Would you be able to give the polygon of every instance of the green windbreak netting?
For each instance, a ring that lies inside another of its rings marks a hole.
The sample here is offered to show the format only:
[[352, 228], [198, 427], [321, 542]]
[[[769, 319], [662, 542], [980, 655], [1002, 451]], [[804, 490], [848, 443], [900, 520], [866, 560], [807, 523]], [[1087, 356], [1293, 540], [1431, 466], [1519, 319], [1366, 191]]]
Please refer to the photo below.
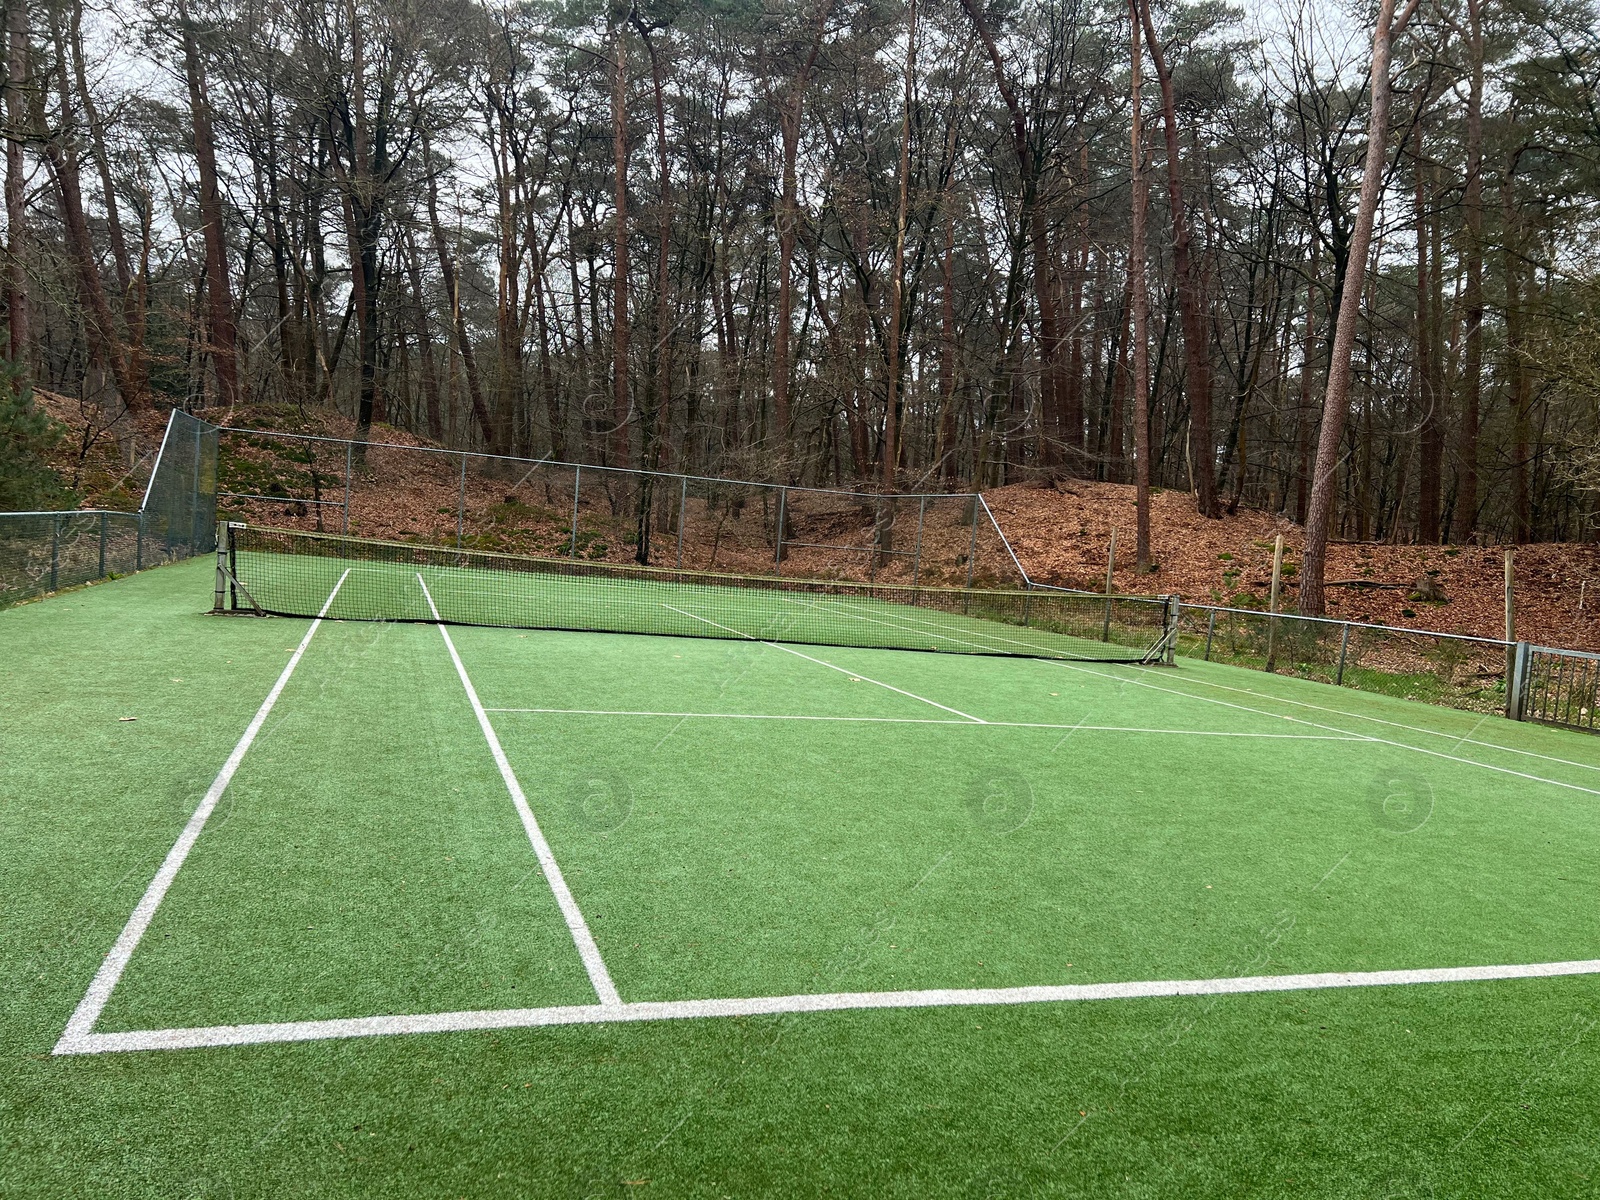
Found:
[[96, 509], [0, 513], [0, 608], [59, 590], [211, 551], [215, 547], [218, 434], [216, 428], [182, 411], [172, 412], [140, 511], [131, 513]]

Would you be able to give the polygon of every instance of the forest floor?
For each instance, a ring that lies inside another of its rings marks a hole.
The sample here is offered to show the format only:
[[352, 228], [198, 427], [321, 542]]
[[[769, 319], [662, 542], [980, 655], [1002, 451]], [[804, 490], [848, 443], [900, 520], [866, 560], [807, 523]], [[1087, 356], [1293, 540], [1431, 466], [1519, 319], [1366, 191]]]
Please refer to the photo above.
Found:
[[[1294, 611], [1304, 530], [1274, 513], [1245, 509], [1213, 521], [1199, 517], [1189, 493], [1157, 489], [1152, 496], [1153, 575], [1138, 575], [1134, 565], [1135, 510], [1132, 486], [1060, 479], [1017, 484], [985, 492], [987, 502], [1025, 569], [1038, 582], [1102, 590], [1112, 529], [1117, 538], [1116, 590], [1126, 593], [1175, 592], [1189, 602], [1265, 609], [1269, 597], [1274, 536], [1283, 533], [1286, 547], [1281, 608]], [[1329, 549], [1328, 610], [1330, 617], [1489, 637], [1504, 636], [1503, 547], [1336, 542]], [[96, 406], [41, 392], [41, 404], [67, 428], [52, 464], [89, 506], [137, 507], [166, 423], [164, 413], [106, 421]], [[1518, 637], [1546, 644], [1600, 652], [1600, 545], [1547, 543], [1516, 548], [1516, 624]], [[443, 463], [424, 480], [381, 470], [359, 478], [351, 531], [374, 537], [432, 540], [455, 532], [454, 476]], [[538, 503], [510, 504], [503, 485], [487, 482], [481, 506], [487, 531], [470, 540], [479, 549], [539, 554], [565, 543], [567, 517]], [[354, 421], [326, 411], [254, 407], [206, 416], [227, 424], [340, 438], [353, 435]], [[691, 558], [724, 570], [761, 570], [771, 553], [758, 531], [691, 546]], [[629, 559], [628, 519], [591, 515], [587, 504], [578, 548], [587, 558]], [[829, 514], [825, 541], [870, 540], [871, 508], [851, 505]], [[851, 555], [818, 550], [784, 558], [792, 574], [844, 574]], [[374, 426], [372, 440], [407, 446], [429, 446], [426, 440], [387, 426]], [[696, 502], [691, 501], [690, 530], [711, 534]], [[1421, 598], [1425, 580], [1435, 599]], [[314, 519], [305, 512], [292, 525]]]
[[[1176, 592], [1189, 602], [1265, 609], [1269, 596], [1275, 535], [1286, 537], [1281, 609], [1294, 610], [1304, 539], [1303, 528], [1271, 512], [1245, 509], [1213, 521], [1200, 517], [1188, 492], [1165, 490], [1152, 495], [1151, 535], [1155, 574], [1139, 576], [1134, 563], [1135, 506], [1132, 486], [1057, 479], [1054, 484], [1019, 484], [986, 492], [986, 499], [1029, 575], [1039, 581], [1102, 590], [1111, 531], [1117, 532], [1116, 588], [1126, 592]], [[1504, 636], [1504, 547], [1430, 546], [1365, 542], [1335, 542], [1328, 552], [1328, 615], [1353, 620], [1489, 637]], [[1515, 548], [1516, 631], [1519, 637], [1549, 645], [1600, 651], [1600, 545], [1545, 543]], [[1441, 599], [1420, 600], [1418, 587], [1429, 579]]]

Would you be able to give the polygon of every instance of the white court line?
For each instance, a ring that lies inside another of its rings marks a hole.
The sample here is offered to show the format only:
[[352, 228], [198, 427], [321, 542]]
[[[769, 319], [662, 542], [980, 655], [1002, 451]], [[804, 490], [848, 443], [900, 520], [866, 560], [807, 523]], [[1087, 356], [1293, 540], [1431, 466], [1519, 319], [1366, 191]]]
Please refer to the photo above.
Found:
[[539, 708], [486, 708], [487, 713], [563, 715], [653, 718], [806, 721], [850, 723], [886, 723], [963, 727], [1024, 728], [1096, 732], [1313, 741], [1367, 742], [1371, 740], [1361, 735], [1295, 734], [1246, 731], [1222, 731], [1004, 721], [974, 721], [933, 718], [866, 717], [856, 716], [647, 711], [635, 710], [598, 710]]
[[657, 1021], [882, 1009], [915, 1009], [1251, 994], [1306, 990], [1478, 982], [1600, 974], [1600, 959], [1511, 965], [1124, 982], [996, 988], [837, 993], [452, 1012], [87, 1034], [63, 1053], [93, 1053], [236, 1046], [393, 1035]]
[[76, 1044], [88, 1038], [155, 914], [227, 787], [271, 712], [350, 572], [348, 568], [340, 577], [286, 665], [169, 852], [72, 1015], [52, 1053], [72, 1053]]
[[[1064, 659], [1052, 657], [1040, 660], [1107, 679], [1127, 682], [1195, 700], [1271, 717], [1351, 736], [1355, 740], [1361, 740], [1408, 750], [1418, 753], [1517, 777], [1594, 795], [1600, 795], [1600, 791], [1487, 763], [1370, 735], [1356, 733], [1342, 728], [1220, 700], [1188, 691], [1160, 686], [1141, 679], [1129, 679], [1123, 676], [1107, 674]], [[1493, 749], [1526, 754], [1566, 765], [1581, 766], [1586, 765], [1535, 754], [1469, 738], [1458, 738], [1454, 735], [1367, 717], [1341, 710], [1286, 699], [1285, 703], [1296, 704], [1358, 719], [1368, 720], [1417, 732], [1452, 738], [1458, 745], [1463, 741]], [[1246, 689], [1238, 689], [1197, 679], [1196, 683], [1270, 700], [1278, 700], [1283, 698]], [[1152, 669], [1141, 664], [1121, 664], [1141, 675], [1155, 674]], [[917, 632], [926, 632], [913, 623], [904, 627]], [[886, 621], [878, 620], [879, 624], [891, 624]], [[874, 618], [858, 617], [863, 620], [874, 620]], [[941, 636], [927, 631], [932, 636]]]
[[423, 578], [419, 571], [416, 576], [448, 650], [493, 757], [567, 925], [584, 966], [603, 1007], [615, 1007], [622, 1002], [585, 920], [570, 890], [514, 773]]
[[[1458, 744], [1464, 743], [1583, 769], [1600, 771], [1600, 765], [1584, 763], [1437, 730], [1407, 724], [1245, 688], [1235, 687], [1189, 676], [1191, 681], [1206, 687], [1242, 694], [1314, 710], [1348, 717], [1408, 731], [1449, 739]], [[1145, 669], [1133, 664], [1127, 664], [1138, 669]]]
[[[1283, 720], [1349, 736], [1354, 739], [1398, 748], [1486, 770], [1594, 795], [1600, 795], [1600, 790], [1535, 775], [1442, 752], [1366, 734], [1359, 734], [1343, 728], [1221, 700], [1187, 691], [1157, 685], [1144, 680], [1092, 670], [1079, 663], [1053, 657], [1039, 660], [1106, 679], [1130, 683], [1190, 699]], [[1155, 674], [1151, 669], [1140, 664], [1122, 664], [1141, 675]], [[1264, 699], [1274, 700], [1278, 697], [1242, 689], [1226, 688]], [[1510, 749], [1490, 743], [1473, 742], [1493, 749]], [[1359, 715], [1326, 708], [1326, 711], [1354, 717]], [[1408, 726], [1399, 726], [1417, 732], [1436, 732]], [[1207, 686], [1224, 687], [1226, 685], [1215, 685], [1203, 680], [1195, 681]], [[922, 632], [916, 625], [905, 627]], [[1457, 743], [1464, 741], [1473, 741], [1473, 739], [1456, 739]], [[878, 623], [889, 624], [881, 619]], [[1558, 759], [1550, 761], [1566, 762]], [[1306, 705], [1315, 708], [1321, 706]], [[1439, 734], [1448, 737], [1453, 735]]]
[[[1083, 665], [1055, 659], [1040, 661], [1109, 680], [1128, 683], [1203, 702], [1341, 734], [1352, 734], [1349, 730], [1285, 714], [1273, 712], [1176, 689], [1160, 686], [1138, 678], [1130, 678], [1089, 669]], [[1446, 753], [1371, 735], [1355, 734], [1358, 739], [1369, 743], [1388, 746], [1494, 772], [1600, 797], [1600, 790], [1535, 775]]]
[[987, 724], [983, 719], [931, 700], [927, 698], [803, 653], [789, 646], [762, 639], [742, 631], [669, 604], [662, 603], [665, 608], [763, 645], [795, 655], [815, 664], [824, 666], [858, 680], [868, 682], [950, 713], [977, 724]]

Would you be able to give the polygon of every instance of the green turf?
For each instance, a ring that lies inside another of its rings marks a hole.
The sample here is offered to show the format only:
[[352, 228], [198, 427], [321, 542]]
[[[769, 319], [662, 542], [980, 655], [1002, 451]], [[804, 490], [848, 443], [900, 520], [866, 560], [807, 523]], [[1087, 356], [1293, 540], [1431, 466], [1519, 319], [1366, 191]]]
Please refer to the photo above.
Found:
[[[1600, 1169], [1600, 978], [1343, 991], [685, 1021], [58, 1058], [48, 1054], [107, 949], [309, 623], [208, 617], [210, 571], [193, 562], [0, 612], [0, 823], [10, 853], [0, 889], [0, 1194], [26, 1196], [1194, 1195], [1385, 1196], [1592, 1195]], [[625, 999], [1064, 982], [1595, 957], [1596, 796], [1556, 782], [1600, 790], [1600, 743], [1580, 736], [1192, 661], [1167, 669], [802, 647], [809, 659], [750, 643], [457, 628], [455, 642], [487, 708], [850, 717], [840, 722], [496, 711], [491, 718]], [[588, 986], [436, 628], [329, 621], [318, 633], [111, 999], [101, 1029], [589, 1001]], [[1090, 725], [1221, 732], [1357, 733], [1387, 741], [1277, 741], [1092, 731]], [[975, 725], [948, 711], [1062, 729]]]
[[435, 608], [446, 620], [459, 624], [731, 639], [771, 638], [795, 644], [846, 645], [989, 655], [1033, 655], [1081, 661], [1135, 661], [1159, 656], [1165, 606], [1150, 598], [1115, 598], [1108, 614], [1104, 597], [1054, 591], [1008, 592], [938, 588], [886, 587], [689, 573], [681, 579], [671, 572], [455, 552], [400, 544], [325, 539], [273, 530], [248, 530], [238, 536], [250, 539], [232, 557], [242, 592], [229, 605], [308, 617], [324, 610], [335, 619], [431, 621]]

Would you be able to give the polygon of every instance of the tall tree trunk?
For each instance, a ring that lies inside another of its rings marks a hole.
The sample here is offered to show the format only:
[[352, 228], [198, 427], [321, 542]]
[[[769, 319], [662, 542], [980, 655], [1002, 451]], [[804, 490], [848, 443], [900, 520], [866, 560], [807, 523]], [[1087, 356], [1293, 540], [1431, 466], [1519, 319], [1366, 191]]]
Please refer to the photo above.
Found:
[[1373, 41], [1368, 139], [1364, 170], [1336, 334], [1331, 354], [1306, 531], [1299, 608], [1304, 615], [1321, 616], [1325, 611], [1324, 584], [1327, 546], [1344, 427], [1349, 408], [1353, 352], [1376, 212], [1381, 198], [1391, 90], [1390, 63], [1393, 41], [1400, 35], [1416, 9], [1419, 0], [1408, 0], [1405, 9], [1396, 17], [1394, 0], [1380, 0]]
[[1483, 298], [1482, 101], [1484, 75], [1483, 0], [1466, 0], [1468, 16], [1469, 85], [1465, 135], [1466, 147], [1466, 174], [1462, 198], [1467, 241], [1463, 250], [1465, 277], [1463, 289], [1464, 309], [1462, 403], [1457, 442], [1458, 483], [1454, 509], [1454, 541], [1465, 542], [1473, 538], [1478, 514], [1478, 450], [1482, 379], [1484, 302]]
[[[657, 254], [654, 315], [652, 321], [649, 360], [653, 369], [654, 401], [646, 405], [641, 427], [640, 465], [647, 470], [661, 470], [671, 428], [671, 319], [672, 301], [670, 283], [671, 214], [670, 162], [667, 139], [663, 78], [658, 51], [636, 8], [631, 18], [645, 46], [650, 63], [656, 138], [658, 187], [657, 206]], [[639, 492], [637, 523], [636, 561], [648, 566], [653, 504], [653, 476], [642, 476]]]
[[1415, 367], [1420, 409], [1417, 520], [1417, 540], [1424, 545], [1436, 545], [1440, 538], [1440, 507], [1442, 444], [1436, 369], [1438, 351], [1433, 342], [1434, 323], [1431, 308], [1434, 289], [1432, 273], [1438, 266], [1430, 262], [1429, 226], [1426, 189], [1426, 172], [1423, 155], [1423, 123], [1419, 117], [1414, 130], [1413, 153], [1416, 173], [1415, 206], [1417, 273], [1416, 301], [1417, 305]]
[[787, 95], [780, 106], [779, 121], [782, 144], [781, 193], [775, 217], [779, 258], [773, 349], [774, 441], [780, 461], [777, 469], [787, 477], [790, 429], [791, 352], [790, 347], [793, 300], [792, 261], [798, 233], [797, 160], [804, 97], [818, 57], [834, 0], [820, 0], [813, 24], [811, 41], [803, 66], [792, 81]]
[[955, 361], [956, 351], [954, 277], [955, 215], [951, 192], [947, 185], [943, 202], [945, 225], [945, 243], [942, 256], [941, 297], [941, 331], [939, 355], [939, 375], [941, 404], [938, 443], [939, 477], [945, 485], [952, 485], [957, 478], [956, 372]]
[[[1007, 75], [1001, 54], [978, 0], [960, 0], [986, 50], [999, 91], [1010, 118], [1012, 148], [1018, 164], [1020, 187], [1017, 240], [1007, 283], [1002, 347], [999, 351], [997, 377], [985, 432], [985, 445], [991, 445], [1002, 403], [1009, 402], [1014, 425], [1019, 383], [1009, 365], [1025, 305], [1019, 281], [1024, 244], [1029, 245], [1034, 267], [1033, 283], [1040, 314], [1039, 343], [1041, 400], [1048, 428], [1056, 408], [1055, 354], [1058, 340], [1053, 272], [1046, 225], [1035, 221], [1041, 167], [1029, 137], [1028, 120]], [[989, 466], [985, 459], [992, 458], [999, 473], [1003, 457], [984, 454], [977, 465], [980, 489]], [[1006, 450], [1014, 455], [1024, 439], [1014, 435], [1005, 440]]]
[[26, 178], [22, 141], [27, 124], [27, 105], [23, 90], [27, 80], [29, 41], [28, 0], [9, 0], [6, 7], [7, 65], [5, 94], [6, 142], [5, 204], [8, 240], [5, 267], [5, 289], [9, 328], [8, 359], [26, 381], [30, 336], [28, 280], [23, 257], [26, 228], [25, 190]]
[[1107, 358], [1109, 409], [1106, 481], [1123, 485], [1128, 482], [1126, 417], [1130, 374], [1132, 287], [1132, 276], [1130, 271], [1117, 312], [1117, 322]]
[[69, 253], [75, 265], [80, 296], [88, 312], [91, 355], [109, 369], [124, 405], [131, 411], [147, 411], [151, 406], [149, 397], [132, 370], [105, 293], [82, 198], [80, 165], [72, 138], [77, 124], [68, 76], [66, 43], [60, 27], [58, 11], [51, 9], [50, 14], [52, 38], [57, 55], [58, 132], [43, 138], [45, 156], [60, 196]]
[[613, 41], [612, 135], [613, 141], [614, 191], [613, 336], [613, 394], [610, 466], [626, 468], [629, 464], [631, 400], [629, 381], [630, 334], [629, 291], [629, 237], [627, 199], [628, 170], [628, 141], [626, 101], [627, 69], [624, 27], [619, 23], [615, 29]]
[[105, 209], [107, 241], [116, 275], [125, 331], [124, 352], [126, 367], [134, 387], [142, 393], [148, 389], [145, 349], [146, 276], [135, 272], [120, 214], [120, 203], [111, 169], [111, 160], [105, 143], [105, 128], [88, 82], [81, 26], [83, 5], [74, 5], [71, 10], [68, 45], [89, 154], [100, 180], [102, 200]]
[[426, 424], [429, 437], [436, 442], [442, 440], [444, 434], [437, 367], [434, 359], [432, 338], [428, 325], [418, 250], [413, 234], [408, 226], [405, 235], [406, 264], [413, 294], [414, 324], [421, 362]]
[[423, 153], [429, 221], [447, 301], [450, 307], [452, 328], [457, 349], [462, 361], [471, 409], [486, 444], [495, 448], [495, 426], [485, 402], [476, 358], [460, 299], [458, 278], [448, 240], [439, 216], [436, 168], [431, 153], [431, 145], [424, 139]]
[[1190, 420], [1190, 440], [1197, 509], [1205, 517], [1218, 517], [1215, 478], [1215, 455], [1211, 416], [1210, 343], [1200, 263], [1196, 261], [1182, 184], [1174, 87], [1156, 32], [1149, 0], [1143, 0], [1138, 6], [1161, 94], [1170, 210], [1174, 237], [1173, 253], [1183, 332]]
[[909, 0], [907, 46], [905, 63], [902, 123], [899, 155], [898, 206], [891, 278], [886, 401], [881, 486], [884, 493], [897, 491], [897, 471], [899, 464], [899, 431], [898, 410], [900, 406], [905, 314], [905, 252], [909, 211], [911, 161], [910, 156], [918, 29], [917, 0]]
[[230, 409], [245, 399], [240, 387], [236, 355], [236, 337], [210, 107], [195, 31], [186, 3], [180, 0], [178, 8], [184, 56], [185, 75], [191, 108], [191, 127], [195, 147], [199, 187], [199, 207], [203, 231], [207, 300], [207, 336], [220, 402]]
[[1133, 331], [1133, 398], [1136, 507], [1136, 569], [1143, 574], [1151, 569], [1150, 510], [1151, 442], [1149, 418], [1150, 387], [1148, 349], [1148, 327], [1149, 307], [1146, 274], [1146, 225], [1149, 190], [1144, 167], [1144, 138], [1141, 106], [1142, 54], [1140, 43], [1139, 0], [1130, 0], [1131, 34], [1131, 223], [1129, 273]]
[[1307, 519], [1310, 480], [1312, 472], [1310, 433], [1317, 423], [1314, 395], [1314, 366], [1318, 343], [1314, 319], [1320, 251], [1320, 242], [1312, 246], [1310, 267], [1307, 279], [1302, 356], [1296, 431], [1295, 474], [1295, 522], [1303, 525]]
[[1531, 429], [1532, 378], [1526, 360], [1526, 305], [1534, 291], [1523, 249], [1524, 241], [1520, 215], [1515, 206], [1514, 185], [1520, 149], [1513, 157], [1501, 181], [1503, 258], [1505, 282], [1506, 355], [1510, 405], [1513, 425], [1512, 444], [1513, 540], [1518, 544], [1525, 544], [1532, 540], [1531, 494], [1529, 472]]

